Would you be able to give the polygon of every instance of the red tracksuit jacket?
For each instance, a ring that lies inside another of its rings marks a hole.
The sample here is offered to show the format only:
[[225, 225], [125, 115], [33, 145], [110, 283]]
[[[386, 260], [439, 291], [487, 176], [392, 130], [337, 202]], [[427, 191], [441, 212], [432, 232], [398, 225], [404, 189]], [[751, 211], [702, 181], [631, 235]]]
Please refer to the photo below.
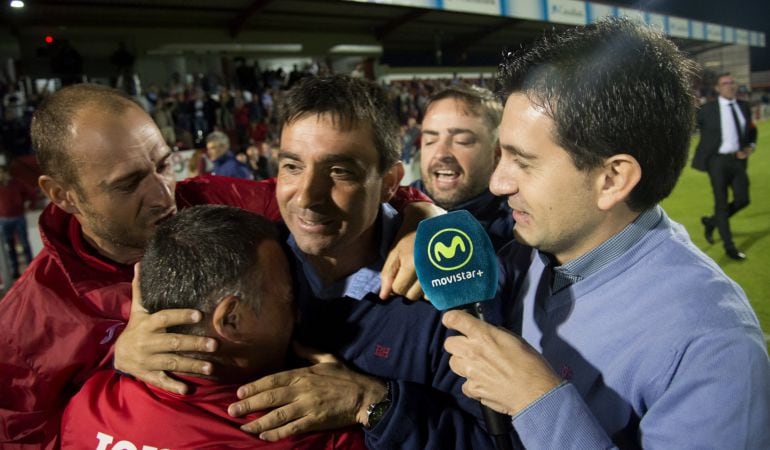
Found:
[[237, 428], [262, 414], [254, 414], [241, 418], [231, 418], [226, 411], [228, 405], [237, 400], [235, 393], [239, 385], [220, 385], [215, 382], [198, 378], [183, 377], [192, 390], [188, 395], [183, 396], [162, 391], [132, 378], [120, 375], [112, 370], [102, 370], [92, 376], [71, 400], [63, 414], [61, 436], [61, 449], [105, 450], [122, 449], [152, 450], [211, 449], [250, 449], [273, 450], [293, 449], [302, 450], [365, 449], [362, 430], [350, 427], [339, 431], [310, 433], [289, 437], [276, 442], [263, 441]]

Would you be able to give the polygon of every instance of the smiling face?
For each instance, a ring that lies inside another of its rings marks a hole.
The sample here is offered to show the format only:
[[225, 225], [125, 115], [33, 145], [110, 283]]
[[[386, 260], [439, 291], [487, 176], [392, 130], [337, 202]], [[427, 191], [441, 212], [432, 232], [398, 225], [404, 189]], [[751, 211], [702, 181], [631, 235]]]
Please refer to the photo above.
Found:
[[450, 209], [483, 193], [488, 187], [491, 174], [494, 170], [498, 155], [494, 130], [490, 130], [481, 117], [470, 112], [462, 100], [450, 97], [432, 103], [426, 112], [422, 125], [421, 158], [421, 176], [427, 192], [438, 205], [446, 209]]
[[105, 114], [93, 109], [86, 110], [73, 120], [73, 142], [77, 144], [69, 151], [77, 166], [79, 188], [69, 187], [66, 194], [72, 205], [68, 210], [75, 215], [82, 226], [84, 236], [102, 253], [118, 262], [133, 262], [141, 256], [158, 223], [176, 212], [174, 193], [175, 177], [168, 160], [171, 153], [153, 120], [137, 106], [131, 105], [126, 111], [119, 115]]
[[301, 250], [308, 255], [334, 261], [337, 267], [357, 268], [361, 261], [376, 255], [378, 243], [374, 242], [374, 224], [381, 202], [388, 200], [397, 186], [403, 173], [399, 163], [380, 173], [378, 166], [380, 158], [374, 145], [372, 131], [367, 127], [355, 127], [349, 130], [342, 130], [329, 114], [306, 114], [286, 124], [282, 130], [276, 193], [281, 215]]
[[553, 120], [523, 94], [514, 92], [507, 100], [500, 129], [501, 158], [490, 182], [490, 189], [496, 195], [507, 196], [515, 221], [514, 233], [518, 241], [552, 254], [563, 264], [585, 253], [606, 239], [606, 235], [600, 233], [603, 214], [597, 205], [597, 200], [600, 189], [596, 170], [580, 171], [575, 167], [569, 154], [553, 140], [554, 127]]

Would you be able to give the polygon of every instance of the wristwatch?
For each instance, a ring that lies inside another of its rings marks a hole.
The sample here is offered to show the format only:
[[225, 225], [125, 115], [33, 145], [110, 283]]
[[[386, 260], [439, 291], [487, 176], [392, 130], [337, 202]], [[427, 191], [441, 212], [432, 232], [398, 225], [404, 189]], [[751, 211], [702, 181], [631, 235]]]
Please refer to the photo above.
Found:
[[388, 380], [385, 382], [386, 394], [382, 400], [372, 403], [368, 406], [367, 413], [367, 422], [366, 429], [372, 429], [381, 421], [388, 411], [392, 402], [392, 382]]

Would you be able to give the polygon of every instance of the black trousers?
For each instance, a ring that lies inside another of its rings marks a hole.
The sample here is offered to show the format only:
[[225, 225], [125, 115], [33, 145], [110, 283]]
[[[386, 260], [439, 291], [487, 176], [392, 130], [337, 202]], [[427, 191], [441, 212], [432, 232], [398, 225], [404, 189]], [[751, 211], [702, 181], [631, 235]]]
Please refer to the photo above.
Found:
[[[734, 154], [723, 155], [721, 154], [710, 158], [708, 172], [714, 196], [714, 215], [709, 219], [711, 224], [717, 228], [726, 250], [735, 249], [728, 219], [737, 212], [749, 205], [749, 181], [747, 171], [747, 159], [737, 159]], [[729, 190], [732, 190], [732, 202], [729, 201]]]

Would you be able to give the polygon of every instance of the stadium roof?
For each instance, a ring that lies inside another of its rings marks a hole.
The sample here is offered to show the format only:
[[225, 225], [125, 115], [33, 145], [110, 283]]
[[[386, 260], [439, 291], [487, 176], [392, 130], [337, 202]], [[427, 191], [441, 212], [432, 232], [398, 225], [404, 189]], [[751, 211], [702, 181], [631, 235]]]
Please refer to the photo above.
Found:
[[734, 43], [764, 47], [765, 33], [590, 2], [567, 0], [217, 0], [27, 0], [25, 8], [13, 10], [4, 4], [0, 23], [21, 41], [41, 39], [46, 34], [56, 34], [70, 37], [89, 35], [110, 41], [112, 47], [119, 39], [131, 43], [136, 50], [150, 54], [210, 52], [291, 56], [323, 56], [331, 54], [381, 55], [382, 62], [394, 65], [430, 65], [440, 61], [445, 65], [488, 65], [497, 63], [502, 50], [525, 44], [541, 34], [544, 28], [591, 22], [604, 15], [626, 15], [658, 26], [669, 34], [683, 49], [694, 53]]

